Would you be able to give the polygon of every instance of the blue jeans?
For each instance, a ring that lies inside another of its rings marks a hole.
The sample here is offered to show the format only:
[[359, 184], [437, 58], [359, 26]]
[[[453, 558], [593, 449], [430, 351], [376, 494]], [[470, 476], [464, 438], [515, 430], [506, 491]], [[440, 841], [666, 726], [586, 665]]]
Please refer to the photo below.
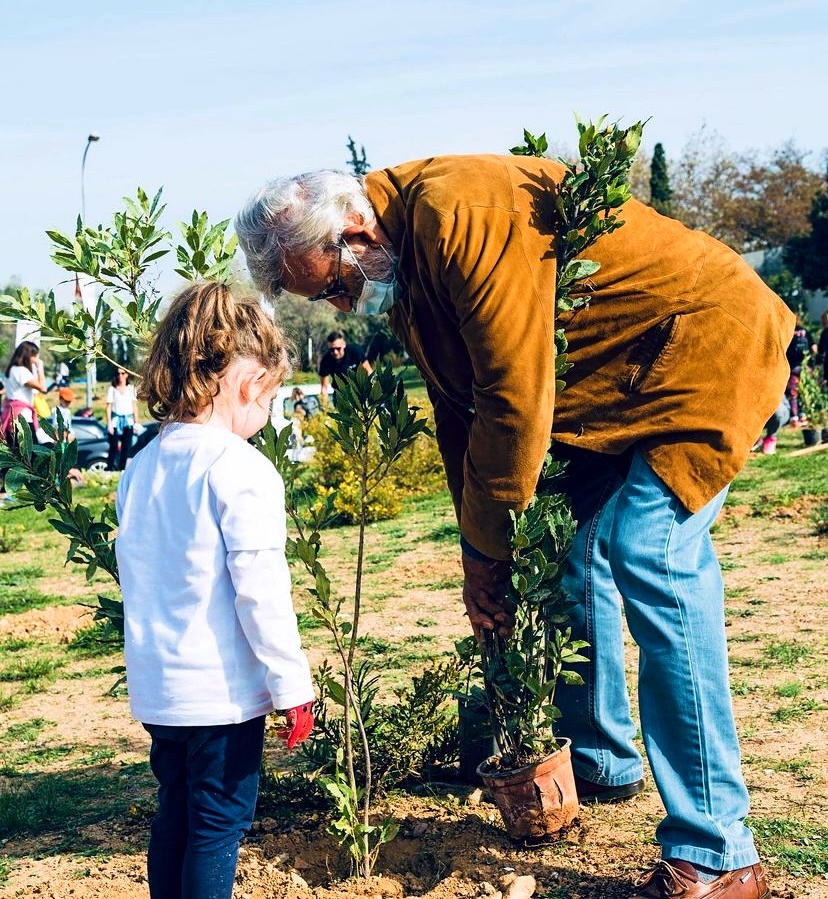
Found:
[[740, 752], [731, 705], [725, 632], [723, 583], [709, 531], [725, 499], [726, 489], [695, 514], [690, 514], [636, 451], [628, 463], [595, 454], [556, 448], [555, 456], [572, 459], [559, 489], [571, 498], [578, 529], [567, 565], [564, 585], [571, 596], [583, 599], [572, 614], [573, 634], [589, 641], [590, 664], [577, 666], [586, 683], [584, 687], [560, 685], [554, 699], [562, 713], [561, 732], [572, 739], [573, 765], [578, 776], [605, 785], [626, 784], [643, 776], [643, 762], [633, 740], [636, 731], [626, 689], [621, 605], [631, 634], [639, 648], [638, 693], [643, 740], [652, 773], [667, 813], [655, 833], [664, 857], [682, 859], [713, 870], [733, 870], [759, 861], [751, 833], [743, 823], [750, 804], [740, 768]]
[[240, 840], [252, 824], [257, 797], [264, 736], [264, 716], [239, 724], [215, 726], [174, 727], [148, 724], [143, 725], [152, 737], [150, 764], [159, 785], [157, 814], [152, 822], [147, 863], [151, 899], [231, 899]]

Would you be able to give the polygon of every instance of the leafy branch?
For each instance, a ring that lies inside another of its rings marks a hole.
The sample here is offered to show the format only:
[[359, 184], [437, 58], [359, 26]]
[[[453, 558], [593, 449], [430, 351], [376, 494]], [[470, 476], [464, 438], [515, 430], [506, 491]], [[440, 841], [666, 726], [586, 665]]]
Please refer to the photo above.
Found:
[[[257, 438], [262, 450], [280, 470], [286, 485], [288, 511], [298, 536], [288, 540], [288, 552], [300, 559], [313, 580], [311, 614], [330, 631], [342, 668], [341, 683], [329, 668], [322, 672], [322, 693], [343, 709], [341, 744], [336, 751], [333, 774], [320, 776], [320, 782], [333, 800], [339, 816], [331, 823], [331, 832], [349, 851], [361, 876], [369, 877], [381, 845], [394, 837], [397, 826], [388, 821], [374, 824], [369, 820], [374, 782], [367, 720], [370, 710], [370, 684], [362, 683], [368, 671], [356, 661], [361, 609], [368, 499], [403, 453], [421, 433], [430, 433], [417, 408], [409, 406], [402, 382], [389, 365], [383, 365], [369, 375], [360, 367], [335, 381], [337, 401], [336, 410], [328, 415], [333, 436], [345, 453], [359, 461], [358, 535], [353, 602], [349, 616], [343, 616], [343, 600], [333, 595], [329, 578], [320, 559], [322, 530], [332, 514], [332, 497], [303, 512], [298, 507], [294, 486], [295, 468], [288, 460], [287, 451], [290, 427], [284, 428], [278, 436], [270, 426]], [[361, 756], [363, 778], [358, 777], [358, 760]]]

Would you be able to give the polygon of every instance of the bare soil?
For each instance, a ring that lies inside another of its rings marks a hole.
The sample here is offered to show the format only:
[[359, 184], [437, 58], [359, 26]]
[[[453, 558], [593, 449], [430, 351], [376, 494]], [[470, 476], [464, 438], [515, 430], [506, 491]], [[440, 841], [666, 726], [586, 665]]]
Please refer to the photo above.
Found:
[[[459, 899], [507, 894], [514, 877], [532, 875], [537, 896], [610, 899], [629, 895], [634, 879], [659, 856], [652, 834], [664, 811], [651, 779], [642, 795], [622, 804], [583, 807], [578, 822], [557, 845], [531, 850], [516, 850], [505, 837], [495, 805], [471, 786], [434, 785], [430, 795], [393, 795], [383, 809], [401, 824], [400, 836], [382, 851], [376, 877], [366, 882], [348, 879], [348, 866], [317, 815], [309, 815], [286, 826], [266, 818], [257, 821], [241, 852], [235, 899], [329, 899], [399, 897]], [[745, 773], [752, 796], [752, 816], [756, 821], [800, 822], [825, 828], [828, 816], [828, 690], [826, 632], [826, 539], [815, 535], [809, 516], [812, 504], [804, 500], [772, 517], [755, 517], [746, 508], [727, 508], [715, 532], [726, 581], [734, 705], [742, 739]], [[82, 746], [92, 758], [96, 749], [110, 753], [98, 765], [125, 798], [123, 815], [74, 830], [68, 847], [64, 831], [5, 841], [1, 849], [12, 868], [0, 896], [48, 899], [136, 899], [148, 896], [143, 857], [152, 802], [152, 783], [130, 773], [132, 764], [146, 760], [148, 736], [130, 717], [125, 698], [106, 695], [113, 678], [105, 672], [80, 679], [64, 676], [3, 714], [4, 727], [40, 717], [54, 723], [41, 736], [42, 745]], [[401, 555], [393, 577], [394, 606], [370, 613], [370, 635], [396, 641], [403, 633], [422, 633], [424, 615], [434, 620], [441, 644], [466, 633], [457, 590], [422, 591], [437, 569], [427, 567], [421, 551]], [[72, 605], [0, 618], [0, 638], [36, 636], [56, 642], [66, 641], [75, 630], [89, 625], [85, 607]], [[775, 897], [814, 899], [828, 897], [825, 875], [798, 873], [791, 863], [773, 853], [773, 844], [761, 847]], [[459, 565], [440, 555], [439, 575], [459, 577]], [[99, 663], [84, 661], [62, 671], [67, 676]], [[70, 762], [51, 761], [40, 770], [58, 772]], [[635, 646], [628, 646], [631, 678], [636, 666]], [[401, 588], [400, 571], [419, 587]]]

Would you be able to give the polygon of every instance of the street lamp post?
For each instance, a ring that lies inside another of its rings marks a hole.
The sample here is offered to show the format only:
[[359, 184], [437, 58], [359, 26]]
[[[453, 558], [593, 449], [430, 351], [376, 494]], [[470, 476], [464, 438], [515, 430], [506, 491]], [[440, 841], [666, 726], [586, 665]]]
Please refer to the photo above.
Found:
[[[93, 142], [97, 142], [100, 138], [99, 134], [89, 133], [82, 158], [81, 171], [81, 220], [84, 226], [86, 225], [85, 192], [85, 170], [86, 160], [89, 148]], [[87, 408], [91, 408], [95, 381], [94, 360], [90, 351], [86, 358], [86, 404]], [[80, 295], [82, 301], [82, 294], [78, 275], [76, 273], [76, 295]]]

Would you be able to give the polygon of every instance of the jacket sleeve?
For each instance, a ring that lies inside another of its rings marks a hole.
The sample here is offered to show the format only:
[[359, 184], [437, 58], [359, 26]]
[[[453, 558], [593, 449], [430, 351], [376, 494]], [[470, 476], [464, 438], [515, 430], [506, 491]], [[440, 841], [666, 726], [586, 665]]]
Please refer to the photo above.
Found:
[[[452, 492], [459, 511], [461, 534], [473, 547], [491, 558], [509, 559], [510, 510], [523, 510], [532, 497], [549, 443], [554, 407], [554, 303], [555, 263], [550, 235], [543, 235], [508, 208], [490, 207], [456, 210], [449, 216], [437, 216], [432, 228], [423, 228], [424, 240], [436, 236], [437, 247], [420, 246], [418, 256], [430, 268], [429, 277], [443, 302], [452, 305], [471, 365], [474, 409], [463, 457], [461, 498], [455, 485]], [[457, 453], [463, 442], [448, 419], [441, 429], [439, 408], [436, 412], [438, 436], [450, 483], [459, 479]]]

